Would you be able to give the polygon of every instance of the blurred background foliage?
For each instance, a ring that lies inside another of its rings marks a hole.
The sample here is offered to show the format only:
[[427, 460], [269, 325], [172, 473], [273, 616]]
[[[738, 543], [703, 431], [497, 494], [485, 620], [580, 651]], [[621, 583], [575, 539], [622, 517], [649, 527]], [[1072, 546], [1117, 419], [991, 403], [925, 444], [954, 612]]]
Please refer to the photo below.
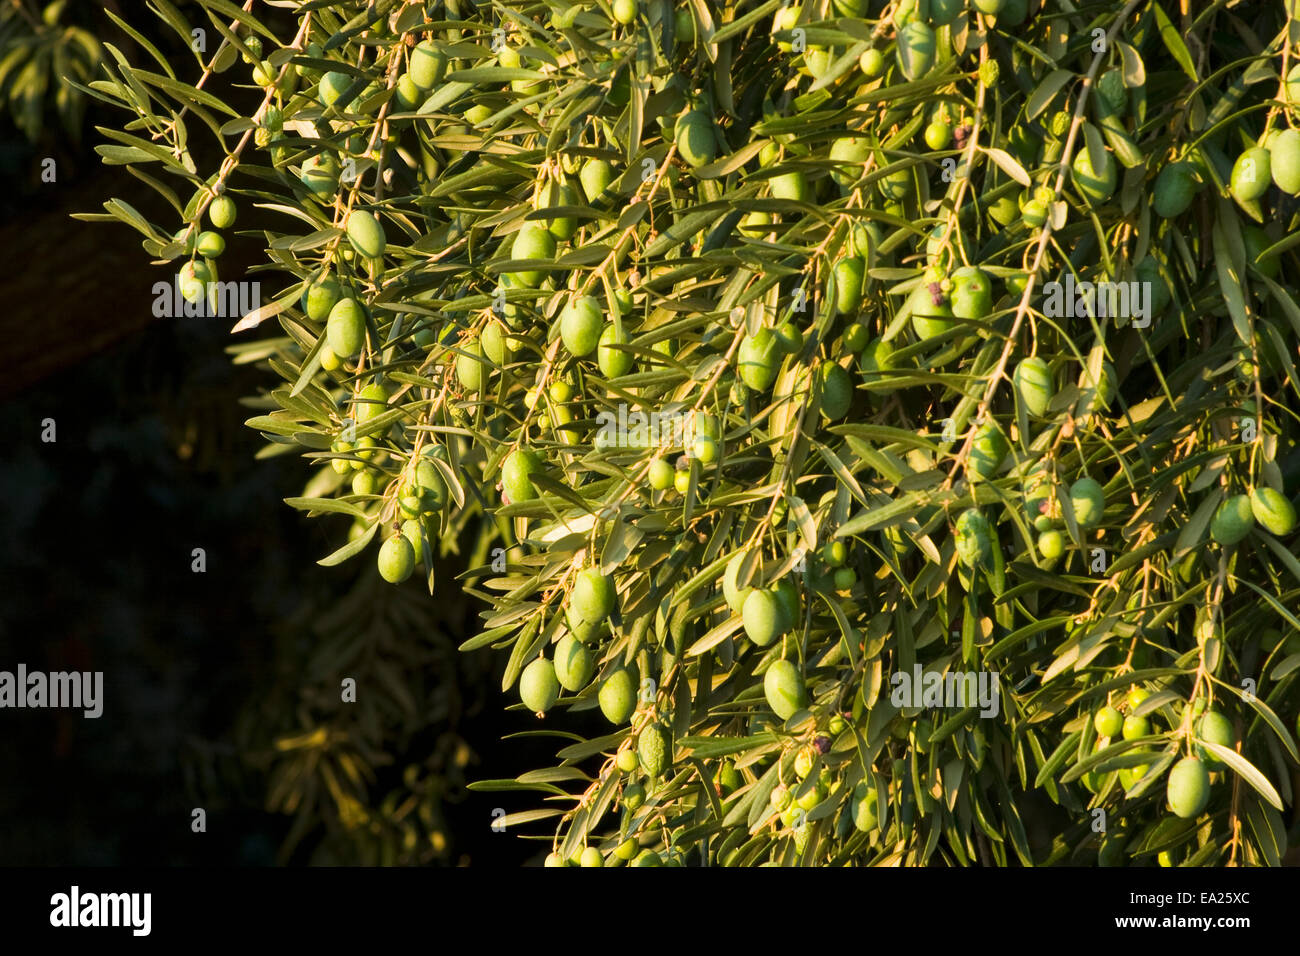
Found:
[[[16, 126], [33, 142], [43, 139], [47, 113], [61, 125], [60, 133], [75, 143], [80, 141], [86, 98], [63, 79], [70, 77], [83, 85], [95, 78], [104, 54], [100, 42], [86, 26], [93, 14], [91, 4], [72, 4], [59, 0], [40, 6], [21, 0], [10, 0], [0, 11], [0, 91], [4, 94], [9, 115]], [[114, 8], [114, 3], [92, 5]]]
[[[300, 478], [288, 459], [254, 460], [259, 443], [239, 402], [259, 386], [259, 372], [230, 365], [228, 327], [208, 319], [154, 319], [152, 285], [162, 276], [134, 251], [68, 218], [106, 192], [88, 138], [102, 115], [63, 79], [87, 80], [110, 44], [131, 55], [135, 43], [111, 21], [118, 2], [0, 2], [0, 170], [13, 186], [0, 203], [0, 239], [11, 259], [1, 326], [12, 372], [0, 383], [7, 433], [18, 438], [0, 464], [0, 668], [103, 670], [106, 704], [97, 721], [69, 711], [7, 711], [0, 747], [0, 815], [23, 824], [0, 830], [0, 864], [517, 864], [533, 854], [529, 845], [491, 829], [493, 818], [516, 808], [507, 795], [470, 795], [466, 778], [502, 775], [528, 753], [529, 737], [511, 754], [499, 738], [529, 726], [531, 716], [482, 706], [502, 675], [488, 652], [457, 653], [478, 607], [460, 595], [431, 603], [418, 587], [394, 590], [361, 567], [315, 568], [329, 536], [282, 505]], [[153, 44], [178, 57], [188, 55], [152, 16], [130, 16]], [[190, 832], [195, 807], [207, 811], [207, 834]], [[193, 548], [205, 549], [206, 572], [191, 571]], [[56, 443], [39, 440], [45, 419], [55, 421]], [[356, 681], [355, 703], [343, 702], [343, 679]], [[42, 164], [51, 158], [57, 175], [42, 181]]]

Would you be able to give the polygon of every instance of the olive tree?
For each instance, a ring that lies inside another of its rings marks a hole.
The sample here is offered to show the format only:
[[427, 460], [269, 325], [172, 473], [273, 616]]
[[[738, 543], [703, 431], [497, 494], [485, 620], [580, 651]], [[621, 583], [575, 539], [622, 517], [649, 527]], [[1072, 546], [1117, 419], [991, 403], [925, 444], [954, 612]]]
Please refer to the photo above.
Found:
[[[291, 506], [329, 522], [339, 546], [320, 562], [366, 561], [393, 584], [481, 597], [481, 628], [461, 648], [493, 647], [504, 662], [503, 704], [528, 709], [555, 743], [555, 764], [474, 786], [534, 792], [536, 806], [502, 821], [512, 831], [547, 840], [549, 865], [994, 864], [1278, 864], [1295, 804], [1300, 606], [1294, 499], [1300, 483], [1295, 225], [1300, 178], [1295, 7], [1018, 0], [689, 0], [243, 4], [203, 0], [187, 11], [158, 3], [164, 22], [194, 44], [193, 62], [129, 62], [116, 52], [89, 92], [127, 112], [100, 151], [158, 189], [175, 214], [160, 222], [117, 200], [101, 216], [136, 228], [189, 307], [228, 315], [232, 278], [276, 290], [234, 317], [237, 361], [260, 363], [272, 379], [249, 426], [310, 471]], [[247, 276], [218, 275], [226, 237], [264, 251]], [[598, 710], [609, 732], [590, 740], [571, 731], [578, 712]], [[435, 558], [459, 555], [461, 579], [434, 581]], [[200, 142], [222, 158], [203, 168], [194, 158]], [[249, 208], [263, 226], [238, 231]]]

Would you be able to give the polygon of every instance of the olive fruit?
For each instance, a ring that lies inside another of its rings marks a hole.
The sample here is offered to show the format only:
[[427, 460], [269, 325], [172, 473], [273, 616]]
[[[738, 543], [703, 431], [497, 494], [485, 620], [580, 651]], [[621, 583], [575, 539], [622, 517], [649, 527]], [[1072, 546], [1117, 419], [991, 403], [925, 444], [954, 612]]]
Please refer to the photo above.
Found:
[[617, 755], [616, 760], [616, 765], [619, 770], [624, 773], [633, 773], [639, 768], [639, 759], [635, 750], [630, 749], [620, 750]]
[[616, 601], [616, 591], [612, 579], [595, 568], [587, 568], [578, 573], [571, 595], [569, 607], [579, 616], [586, 621], [596, 623], [604, 621], [613, 611]]
[[[422, 559], [422, 555], [425, 532], [424, 523], [419, 519], [407, 519], [402, 523], [401, 532], [411, 544], [417, 565]], [[374, 474], [368, 471], [357, 472], [357, 477]]]
[[955, 545], [958, 558], [967, 568], [989, 563], [992, 555], [993, 539], [992, 529], [987, 519], [977, 508], [969, 508], [958, 517], [955, 527]]
[[621, 666], [609, 674], [602, 683], [598, 693], [598, 703], [603, 714], [610, 722], [616, 725], [626, 722], [635, 711], [637, 702], [638, 680], [636, 672], [627, 666]]
[[[1201, 717], [1198, 725], [1197, 732], [1200, 739], [1230, 749], [1234, 748], [1235, 740], [1235, 733], [1231, 723], [1227, 717], [1218, 711], [1208, 710]], [[1218, 758], [1207, 752], [1204, 761], [1209, 768], [1214, 768], [1222, 765]]]
[[1048, 218], [1048, 206], [1038, 199], [1028, 199], [1021, 208], [1021, 218], [1025, 225], [1033, 229], [1039, 228], [1045, 224]]
[[376, 217], [366, 210], [354, 209], [348, 215], [346, 229], [349, 241], [357, 254], [367, 258], [377, 258], [382, 256], [386, 248], [386, 241], [383, 229]]
[[1271, 175], [1274, 182], [1283, 192], [1293, 195], [1300, 193], [1300, 132], [1289, 128], [1281, 131], [1271, 140], [1268, 149], [1270, 156]]
[[1293, 505], [1284, 495], [1272, 488], [1265, 486], [1259, 486], [1251, 493], [1250, 500], [1251, 510], [1255, 520], [1269, 533], [1279, 537], [1289, 535], [1296, 525], [1296, 511]]
[[403, 73], [399, 77], [395, 86], [395, 98], [397, 105], [397, 111], [405, 112], [416, 110], [423, 100], [422, 92], [408, 73]]
[[766, 671], [764, 679], [764, 692], [769, 707], [783, 720], [787, 720], [804, 705], [806, 692], [803, 680], [794, 664], [785, 660], [779, 660], [772, 663]]
[[568, 691], [577, 692], [587, 685], [595, 671], [596, 659], [591, 649], [571, 634], [565, 634], [556, 645], [554, 653], [554, 667], [556, 676], [561, 686]]
[[590, 868], [604, 866], [604, 860], [603, 856], [598, 848], [589, 846], [584, 849], [581, 854], [579, 860], [580, 866]]
[[779, 812], [784, 810], [789, 807], [793, 799], [789, 787], [784, 784], [777, 784], [770, 793], [769, 800], [770, 806], [775, 810]]
[[1118, 773], [1118, 778], [1121, 785], [1125, 790], [1130, 790], [1145, 777], [1150, 768], [1150, 764], [1144, 764], [1132, 767], [1121, 768]]
[[889, 370], [893, 368], [893, 346], [881, 339], [877, 338], [867, 343], [862, 352], [859, 362], [864, 383], [869, 384], [881, 381], [884, 377], [879, 373], [883, 370]]
[[321, 104], [327, 109], [337, 103], [344, 92], [346, 92], [353, 83], [353, 78], [350, 74], [334, 71], [323, 73], [318, 83], [318, 98]]
[[529, 710], [542, 715], [553, 706], [559, 697], [559, 684], [553, 663], [542, 656], [530, 663], [521, 674], [519, 682], [519, 691], [521, 700]]
[[674, 478], [674, 469], [668, 462], [661, 458], [654, 458], [649, 465], [648, 480], [652, 488], [662, 491], [672, 486]]
[[723, 763], [718, 775], [717, 781], [723, 795], [729, 795], [742, 786], [745, 781], [742, 775], [731, 762], [727, 761]]
[[934, 30], [927, 24], [919, 20], [911, 20], [898, 31], [897, 39], [896, 58], [900, 71], [908, 81], [913, 81], [928, 73], [935, 61], [936, 41]]
[[759, 392], [766, 391], [775, 380], [780, 364], [780, 341], [770, 329], [761, 328], [754, 336], [746, 336], [739, 347], [737, 359], [740, 378], [747, 387]]
[[571, 633], [579, 640], [585, 643], [590, 643], [597, 640], [605, 623], [603, 619], [591, 620], [582, 617], [571, 604], [565, 610], [565, 620]]
[[742, 616], [745, 633], [754, 644], [760, 647], [768, 646], [784, 632], [785, 614], [777, 595], [769, 589], [752, 589], [744, 602]]
[[381, 576], [390, 583], [400, 583], [410, 577], [414, 569], [415, 563], [414, 551], [409, 540], [403, 534], [395, 534], [388, 538], [380, 548], [378, 559], [378, 568]]
[[783, 625], [780, 630], [784, 633], [794, 627], [800, 618], [802, 611], [797, 591], [793, 582], [789, 577], [781, 579], [772, 589], [776, 596], [781, 608]]
[[1037, 538], [1037, 547], [1042, 557], [1047, 560], [1055, 560], [1061, 557], [1065, 549], [1065, 539], [1061, 532], [1054, 530], [1043, 530]]
[[1009, 450], [1009, 445], [999, 429], [993, 422], [987, 422], [978, 428], [972, 441], [968, 462], [968, 474], [972, 480], [988, 479], [998, 471]]
[[[797, 4], [787, 4], [779, 7], [773, 15], [772, 34], [792, 30], [798, 22], [801, 11], [801, 6]], [[788, 40], [777, 40], [777, 47], [781, 52], [788, 53], [792, 51], [792, 43]]]
[[950, 301], [940, 286], [941, 274], [930, 269], [922, 278], [909, 299], [912, 313], [911, 319], [913, 328], [919, 339], [926, 340], [938, 336], [952, 328], [953, 323], [947, 320], [953, 317]]
[[455, 364], [457, 378], [464, 389], [470, 392], [476, 392], [482, 389], [487, 380], [488, 372], [484, 362], [484, 349], [481, 339], [462, 343]]
[[1238, 543], [1248, 535], [1254, 524], [1254, 516], [1251, 497], [1243, 493], [1228, 498], [1219, 505], [1210, 523], [1211, 538], [1225, 547], [1230, 547]]
[[[354, 474], [351, 485], [353, 494], [364, 496], [373, 495], [377, 486], [377, 479], [374, 472], [367, 470], [361, 470]], [[413, 546], [417, 543], [412, 541]]]
[[1229, 184], [1231, 194], [1241, 204], [1260, 198], [1267, 190], [1271, 181], [1271, 155], [1268, 150], [1257, 146], [1246, 150], [1239, 156], [1232, 167]]
[[643, 849], [629, 865], [636, 867], [660, 867], [664, 865], [662, 859], [658, 853], [650, 849]]
[[[543, 208], [580, 206], [580, 199], [576, 189], [567, 183], [552, 180], [543, 192]], [[556, 240], [562, 242], [570, 240], [576, 234], [579, 224], [578, 219], [572, 216], [550, 217], [547, 227]]]
[[853, 793], [850, 808], [854, 825], [858, 830], [865, 833], [875, 830], [878, 825], [878, 810], [876, 793], [873, 787], [864, 782], [856, 786]]
[[592, 158], [586, 161], [579, 172], [579, 180], [588, 202], [595, 202], [602, 198], [614, 179], [614, 169], [607, 160]]
[[844, 137], [835, 140], [830, 147], [829, 158], [834, 164], [831, 170], [832, 180], [842, 188], [848, 189], [861, 178], [865, 169], [865, 165], [871, 158], [870, 142], [864, 138], [856, 137]]
[[878, 49], [870, 48], [863, 52], [859, 59], [859, 68], [869, 79], [880, 75], [884, 68], [884, 56]]
[[1043, 417], [1053, 396], [1054, 386], [1049, 364], [1041, 357], [1028, 357], [1019, 362], [1013, 373], [1013, 383], [1017, 394], [1028, 413], [1035, 417]]
[[772, 177], [768, 180], [772, 198], [797, 202], [808, 202], [812, 198], [808, 182], [802, 170], [792, 170]]
[[814, 44], [810, 44], [803, 52], [803, 64], [801, 72], [819, 79], [825, 76], [835, 60], [835, 55], [825, 47], [814, 46]]
[[991, 282], [986, 272], [974, 267], [964, 267], [956, 270], [952, 275], [951, 304], [952, 313], [956, 317], [969, 320], [980, 320], [988, 317], [992, 311], [992, 299]]
[[236, 203], [228, 196], [222, 195], [216, 197], [209, 206], [207, 212], [210, 221], [215, 229], [228, 229], [236, 222], [237, 210]]
[[1102, 152], [1103, 159], [1099, 168], [1094, 168], [1089, 149], [1084, 146], [1077, 150], [1072, 166], [1072, 179], [1076, 188], [1084, 199], [1091, 205], [1099, 205], [1107, 202], [1114, 193], [1118, 183], [1117, 167], [1111, 154], [1107, 149]]
[[1016, 201], [1011, 195], [1003, 195], [997, 198], [991, 198], [986, 201], [986, 207], [989, 217], [1000, 226], [1008, 226], [1022, 214]]
[[521, 448], [512, 451], [506, 458], [502, 467], [502, 489], [511, 502], [530, 501], [538, 496], [529, 476], [542, 470], [542, 462], [539, 456], [530, 449]]
[[225, 250], [226, 244], [225, 240], [218, 232], [210, 231], [204, 231], [198, 235], [195, 248], [198, 254], [208, 259], [214, 259], [220, 257]]
[[698, 435], [691, 445], [691, 455], [703, 464], [709, 464], [715, 461], [718, 455], [718, 445], [715, 439], [707, 435]]
[[1114, 737], [1122, 733], [1123, 718], [1119, 711], [1108, 705], [1098, 710], [1094, 717], [1094, 727], [1099, 736], [1106, 737]]
[[854, 321], [845, 330], [841, 339], [844, 352], [851, 353], [860, 353], [865, 349], [870, 340], [870, 333], [866, 326]]
[[492, 108], [484, 104], [478, 104], [465, 111], [464, 118], [471, 126], [478, 127], [485, 123], [493, 114]]
[[713, 118], [705, 111], [698, 109], [689, 111], [679, 118], [676, 125], [674, 138], [679, 153], [685, 161], [696, 169], [712, 162], [717, 156], [716, 129]]
[[410, 51], [408, 62], [408, 72], [415, 85], [422, 91], [429, 91], [441, 80], [448, 63], [448, 59], [431, 40], [423, 40]]
[[354, 407], [353, 416], [358, 425], [371, 421], [386, 411], [389, 394], [387, 387], [383, 383], [375, 382], [364, 387], [358, 394]]
[[321, 153], [309, 158], [303, 162], [299, 178], [304, 187], [321, 199], [327, 199], [337, 191], [340, 171], [337, 158], [331, 153]]
[[832, 0], [831, 7], [834, 16], [844, 18], [860, 18], [866, 16], [869, 7], [868, 0]]
[[824, 362], [819, 368], [818, 373], [820, 382], [821, 400], [820, 413], [829, 420], [836, 420], [844, 417], [851, 407], [854, 387], [847, 371], [835, 362]]
[[329, 312], [326, 328], [326, 337], [329, 348], [340, 358], [350, 359], [359, 353], [365, 342], [366, 327], [364, 311], [357, 301], [351, 298], [343, 298], [338, 301]]
[[340, 299], [342, 292], [339, 284], [334, 278], [328, 278], [309, 285], [304, 291], [301, 303], [304, 312], [314, 321], [324, 321], [330, 314], [335, 305]]
[[668, 761], [668, 743], [664, 732], [657, 724], [650, 724], [643, 729], [637, 738], [637, 753], [640, 764], [647, 776], [653, 779], [661, 775]]
[[792, 355], [798, 354], [803, 349], [804, 339], [802, 331], [792, 322], [787, 321], [778, 326], [774, 331], [781, 349], [786, 353]]
[[497, 319], [492, 319], [484, 326], [480, 338], [483, 354], [495, 365], [499, 367], [509, 364], [513, 358], [513, 350], [508, 338], [505, 325]]
[[205, 295], [212, 288], [209, 284], [215, 282], [216, 278], [213, 268], [206, 262], [200, 260], [186, 262], [181, 268], [178, 275], [177, 284], [183, 298], [195, 306], [204, 301]]
[[1210, 791], [1209, 774], [1204, 764], [1199, 759], [1189, 756], [1178, 761], [1170, 771], [1167, 783], [1167, 797], [1170, 808], [1176, 816], [1186, 819], [1197, 817], [1205, 808], [1209, 801]]
[[952, 129], [949, 124], [940, 122], [931, 122], [926, 127], [923, 134], [924, 141], [931, 150], [938, 151], [945, 150], [952, 141]]
[[1152, 205], [1156, 213], [1163, 218], [1174, 218], [1185, 212], [1190, 205], [1199, 187], [1196, 168], [1191, 162], [1181, 161], [1170, 164], [1162, 169], [1155, 182], [1153, 193]]
[[1130, 715], [1124, 718], [1121, 734], [1123, 739], [1130, 740], [1149, 735], [1150, 731], [1149, 719], [1143, 716]]
[[[511, 259], [516, 260], [549, 260], [555, 257], [556, 249], [555, 238], [543, 223], [528, 221], [517, 232], [511, 246]], [[539, 287], [545, 277], [545, 270], [525, 268], [515, 274], [517, 279], [526, 287], [533, 288]]]
[[886, 175], [876, 181], [877, 190], [888, 200], [900, 201], [906, 198], [916, 187], [909, 169], [900, 169]]
[[561, 337], [567, 350], [576, 357], [581, 358], [589, 355], [597, 349], [604, 324], [604, 317], [598, 301], [592, 295], [571, 298], [561, 312]]
[[795, 798], [795, 806], [805, 811], [811, 811], [827, 797], [827, 790], [818, 782], [810, 786], [806, 784], [801, 788], [802, 792]]
[[1099, 525], [1104, 511], [1105, 495], [1102, 486], [1095, 479], [1084, 477], [1076, 481], [1069, 489], [1070, 505], [1079, 528], [1090, 529]]
[[618, 378], [631, 372], [634, 362], [633, 353], [610, 346], [627, 344], [629, 337], [625, 331], [620, 335], [617, 327], [610, 323], [600, 334], [597, 356], [597, 362], [602, 375], [608, 379]]
[[[630, 810], [634, 810], [641, 806], [645, 801], [645, 788], [638, 783], [629, 783], [623, 790], [623, 805]], [[641, 762], [639, 757], [637, 763]]]
[[727, 563], [723, 577], [723, 593], [727, 604], [736, 614], [742, 614], [744, 605], [750, 593], [756, 589], [748, 586], [740, 588], [737, 583], [737, 579], [741, 566], [745, 559], [747, 552], [742, 551], [736, 553]]
[[865, 267], [863, 259], [856, 256], [847, 256], [838, 260], [833, 267], [832, 273], [835, 290], [836, 311], [841, 314], [855, 314], [861, 305]]

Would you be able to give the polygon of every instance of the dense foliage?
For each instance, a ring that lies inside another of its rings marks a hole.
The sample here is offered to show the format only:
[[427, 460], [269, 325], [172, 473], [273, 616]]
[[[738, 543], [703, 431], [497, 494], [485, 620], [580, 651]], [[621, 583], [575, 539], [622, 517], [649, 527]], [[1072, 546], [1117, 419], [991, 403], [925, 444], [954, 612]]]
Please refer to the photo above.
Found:
[[[322, 564], [366, 557], [384, 578], [483, 597], [482, 630], [461, 647], [494, 646], [506, 659], [504, 684], [558, 741], [557, 765], [475, 786], [537, 791], [539, 806], [505, 819], [511, 829], [554, 834], [552, 862], [663, 864], [1279, 863], [1295, 801], [1300, 605], [1294, 499], [1300, 485], [1294, 229], [1300, 180], [1292, 4], [1192, 10], [1156, 0], [1083, 4], [997, 0], [757, 2], [306, 3], [286, 26], [272, 5], [203, 0], [201, 23], [158, 0], [165, 23], [196, 42], [193, 64], [114, 62], [89, 91], [132, 114], [99, 151], [156, 186], [176, 218], [159, 224], [118, 200], [101, 216], [134, 226], [192, 307], [229, 315], [238, 291], [218, 263], [241, 209], [254, 206], [279, 226], [243, 236], [266, 250], [248, 280], [273, 289], [235, 328], [279, 329], [234, 351], [280, 377], [249, 424], [268, 437], [267, 454], [302, 454], [313, 470], [294, 506], [332, 522], [340, 545]], [[572, 734], [566, 715], [598, 707], [611, 729], [594, 740]], [[221, 168], [198, 169], [189, 150], [199, 136], [221, 143]], [[463, 554], [464, 581], [433, 580], [436, 558]], [[217, 93], [220, 82], [258, 89], [253, 110]]]

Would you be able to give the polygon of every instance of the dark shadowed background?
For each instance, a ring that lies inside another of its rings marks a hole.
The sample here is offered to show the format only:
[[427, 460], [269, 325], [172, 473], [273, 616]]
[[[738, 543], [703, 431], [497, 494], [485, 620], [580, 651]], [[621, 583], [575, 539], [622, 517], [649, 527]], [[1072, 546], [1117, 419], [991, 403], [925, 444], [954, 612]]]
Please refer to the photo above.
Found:
[[[118, 225], [88, 224], [69, 218], [118, 195], [154, 211], [148, 190], [117, 168], [99, 165], [94, 127], [120, 121], [89, 109], [77, 140], [51, 109], [33, 142], [7, 115], [0, 119], [0, 173], [11, 187], [0, 200], [0, 243], [6, 260], [0, 338], [4, 343], [3, 424], [7, 441], [0, 470], [0, 669], [103, 671], [105, 703], [99, 720], [60, 710], [0, 710], [0, 865], [411, 863], [515, 865], [536, 857], [540, 845], [491, 830], [494, 809], [525, 809], [528, 797], [466, 792], [468, 779], [513, 776], [529, 765], [533, 739], [501, 743], [501, 736], [530, 727], [531, 715], [501, 710], [500, 669], [488, 651], [457, 653], [477, 609], [458, 596], [455, 559], [439, 569], [440, 595], [432, 600], [414, 579], [398, 590], [379, 583], [368, 558], [329, 569], [314, 564], [339, 542], [282, 501], [302, 491], [302, 464], [287, 457], [255, 459], [264, 442], [242, 423], [254, 413], [239, 402], [271, 383], [268, 374], [231, 363], [229, 320], [152, 317], [153, 284], [171, 273], [149, 263], [135, 233]], [[222, 267], [223, 278], [237, 277], [257, 249], [255, 210], [243, 208]], [[131, 54], [133, 43], [110, 23], [101, 4], [71, 3], [65, 16]], [[173, 43], [144, 16], [126, 12], [132, 23], [162, 45]], [[350, 675], [358, 681], [358, 704], [339, 702], [340, 680]], [[192, 832], [192, 810], [206, 810], [206, 833]], [[54, 158], [55, 182], [40, 181], [44, 159]], [[204, 550], [206, 571], [191, 570], [196, 547]], [[41, 441], [45, 421], [53, 420], [57, 441]]]

